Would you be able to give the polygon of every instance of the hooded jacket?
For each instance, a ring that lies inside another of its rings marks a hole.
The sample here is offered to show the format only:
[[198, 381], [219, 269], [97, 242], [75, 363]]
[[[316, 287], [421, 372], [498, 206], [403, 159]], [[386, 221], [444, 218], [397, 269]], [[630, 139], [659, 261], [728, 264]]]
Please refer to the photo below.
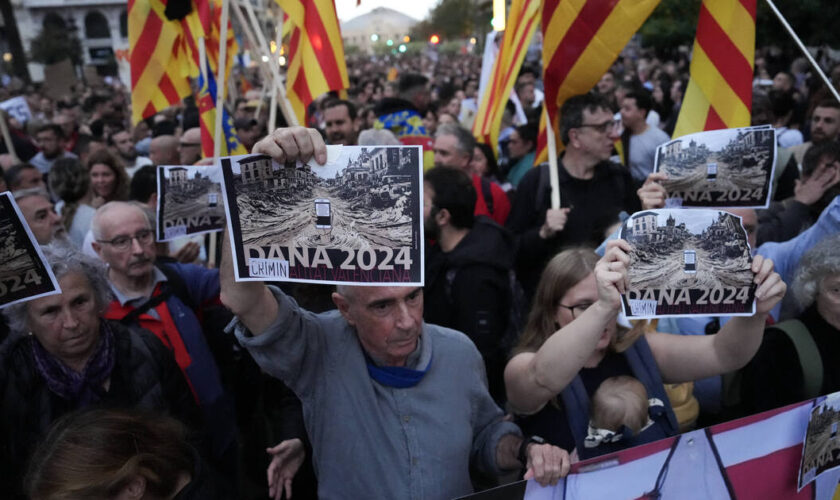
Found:
[[443, 252], [437, 244], [427, 249], [427, 260], [425, 268], [424, 319], [428, 322], [455, 329], [465, 333], [475, 344], [485, 361], [491, 394], [498, 403], [504, 399], [503, 372], [507, 356], [502, 340], [508, 328], [512, 298], [510, 277], [515, 251], [514, 237], [508, 231], [487, 217], [478, 216], [468, 234], [449, 252]]

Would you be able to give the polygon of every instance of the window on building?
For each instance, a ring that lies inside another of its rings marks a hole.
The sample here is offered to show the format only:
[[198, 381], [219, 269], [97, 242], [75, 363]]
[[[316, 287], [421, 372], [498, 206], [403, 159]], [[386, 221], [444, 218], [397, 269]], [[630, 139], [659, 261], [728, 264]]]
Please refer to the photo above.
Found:
[[85, 36], [89, 39], [93, 39], [110, 38], [111, 36], [107, 20], [103, 14], [99, 11], [90, 11], [85, 17]]

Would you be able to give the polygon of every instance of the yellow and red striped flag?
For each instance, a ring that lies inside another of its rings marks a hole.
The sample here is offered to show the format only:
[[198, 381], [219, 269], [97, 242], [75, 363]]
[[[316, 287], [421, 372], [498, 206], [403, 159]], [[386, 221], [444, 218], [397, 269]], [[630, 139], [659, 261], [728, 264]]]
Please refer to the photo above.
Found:
[[287, 96], [300, 124], [307, 124], [306, 109], [315, 98], [329, 91], [345, 89], [349, 87], [343, 44], [333, 0], [276, 0], [284, 12], [289, 23], [293, 25], [290, 31], [289, 46], [289, 63], [286, 82]]
[[197, 76], [198, 66], [188, 51], [189, 42], [185, 37], [182, 23], [177, 20], [170, 20], [166, 14], [167, 2], [159, 0], [128, 0], [128, 27], [130, 54], [132, 105], [132, 122], [136, 123], [178, 102], [191, 93], [189, 76]]
[[751, 106], [755, 40], [756, 0], [702, 0], [690, 69], [690, 78], [675, 128], [673, 138], [700, 131], [750, 126], [751, 120]]
[[540, 0], [513, 0], [508, 16], [507, 27], [478, 108], [471, 131], [478, 141], [490, 145], [494, 152], [497, 147], [502, 117], [505, 107], [539, 20]]
[[536, 164], [547, 161], [546, 127], [547, 123], [546, 110], [556, 133], [559, 107], [570, 97], [590, 91], [600, 78], [610, 67], [631, 37], [649, 16], [660, 0], [543, 0], [541, 24], [544, 36], [543, 51], [545, 106], [540, 123]]

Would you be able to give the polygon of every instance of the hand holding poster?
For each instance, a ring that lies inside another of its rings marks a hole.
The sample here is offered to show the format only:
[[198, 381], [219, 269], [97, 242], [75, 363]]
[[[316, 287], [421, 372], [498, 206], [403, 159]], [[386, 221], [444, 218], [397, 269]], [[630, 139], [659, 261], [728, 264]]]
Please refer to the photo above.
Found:
[[0, 193], [0, 245], [0, 307], [4, 307], [15, 303], [34, 299], [39, 297], [61, 293], [60, 289], [51, 268], [47, 264], [38, 244], [31, 232], [14, 200], [9, 192]]
[[251, 155], [222, 158], [223, 185], [235, 274], [237, 281], [268, 280], [337, 284], [404, 285], [423, 285], [421, 148], [415, 146], [379, 147], [329, 146], [326, 165], [291, 163], [280, 165], [267, 156]]
[[221, 193], [222, 174], [217, 164], [212, 166], [158, 166], [157, 241], [167, 241], [184, 236], [223, 230], [225, 213]]
[[11, 117], [16, 119], [22, 125], [30, 121], [32, 117], [30, 109], [26, 100], [22, 95], [8, 100], [0, 102], [0, 109], [3, 109]]
[[630, 319], [638, 319], [670, 316], [751, 315], [755, 312], [754, 294], [755, 288], [749, 244], [739, 217], [724, 211], [710, 210], [666, 210], [637, 212], [623, 223], [619, 236], [631, 245], [630, 262], [628, 269], [629, 289], [622, 297], [623, 312]]
[[667, 192], [666, 207], [692, 206], [697, 207], [718, 207], [767, 208], [770, 200], [770, 190], [775, 162], [776, 148], [775, 131], [768, 125], [743, 128], [707, 131], [687, 135], [661, 145], [657, 149], [654, 172], [665, 172], [669, 177], [661, 183]]

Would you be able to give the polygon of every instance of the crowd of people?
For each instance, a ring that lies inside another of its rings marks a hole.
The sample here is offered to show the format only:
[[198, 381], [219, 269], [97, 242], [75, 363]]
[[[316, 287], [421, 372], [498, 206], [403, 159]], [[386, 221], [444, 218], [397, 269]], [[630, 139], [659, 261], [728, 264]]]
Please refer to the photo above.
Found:
[[[136, 124], [129, 123], [130, 95], [119, 83], [81, 89], [54, 101], [35, 86], [0, 90], [0, 100], [22, 93], [33, 112], [28, 124], [5, 116], [14, 151], [0, 144], [1, 175], [54, 272], [63, 292], [4, 308], [0, 365], [0, 489], [15, 498], [454, 498], [525, 476], [550, 485], [568, 473], [571, 463], [709, 424], [840, 390], [840, 372], [830, 360], [840, 349], [840, 105], [801, 60], [786, 59], [776, 49], [757, 50], [752, 124], [772, 124], [778, 141], [772, 205], [766, 210], [731, 210], [741, 218], [752, 247], [756, 305], [753, 317], [699, 317], [629, 322], [620, 313], [620, 294], [626, 290], [629, 245], [608, 237], [629, 213], [665, 207], [664, 175], [652, 172], [656, 148], [672, 136], [688, 81], [688, 60], [661, 60], [641, 50], [621, 57], [589, 93], [569, 98], [560, 108], [559, 208], [552, 208], [549, 164], [534, 166], [543, 89], [538, 61], [525, 60], [506, 107], [497, 144], [479, 144], [470, 131], [479, 106], [481, 59], [469, 54], [347, 58], [351, 86], [344, 99], [330, 92], [309, 105], [307, 126], [267, 130], [269, 106], [260, 90], [249, 90], [231, 101], [235, 133], [249, 152], [266, 154], [278, 161], [326, 161], [326, 145], [423, 145], [424, 287], [359, 287], [234, 281], [227, 240], [196, 237], [156, 243], [157, 165], [209, 165], [213, 159], [202, 158], [199, 110], [191, 97]], [[840, 88], [840, 65], [825, 68]]]

